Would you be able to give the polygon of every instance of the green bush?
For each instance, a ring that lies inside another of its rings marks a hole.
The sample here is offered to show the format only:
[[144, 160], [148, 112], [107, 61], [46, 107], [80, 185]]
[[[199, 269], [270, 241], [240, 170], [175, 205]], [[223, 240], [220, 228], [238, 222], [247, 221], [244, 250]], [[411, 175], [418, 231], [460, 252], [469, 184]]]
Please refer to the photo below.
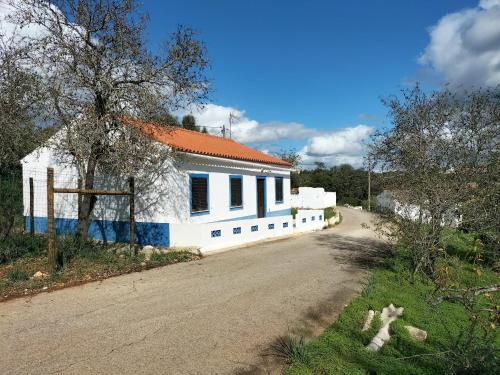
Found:
[[4, 238], [10, 236], [14, 228], [19, 224], [22, 217], [22, 179], [19, 173], [15, 173], [7, 175], [0, 175], [0, 238]]
[[491, 251], [488, 252], [484, 244], [481, 240], [481, 236], [475, 232], [466, 232], [454, 229], [444, 229], [441, 238], [441, 244], [448, 255], [454, 255], [464, 260], [471, 262], [481, 262], [486, 260], [489, 264], [491, 259], [489, 259]]
[[150, 263], [157, 264], [169, 264], [188, 261], [188, 260], [193, 259], [196, 255], [189, 251], [175, 251], [161, 252], [155, 251], [157, 252], [152, 253], [150, 259]]
[[14, 269], [10, 271], [8, 275], [9, 280], [13, 282], [24, 281], [29, 279], [29, 275], [26, 271], [18, 269]]
[[23, 233], [18, 234], [12, 234], [7, 237], [0, 238], [0, 264], [7, 263], [24, 256], [37, 256], [46, 252], [47, 246], [47, 240], [45, 236], [37, 235], [33, 236]]
[[294, 220], [298, 211], [298, 209], [294, 207], [292, 207], [291, 210], [291, 214], [293, 218]]
[[56, 238], [56, 246], [57, 262], [59, 267], [65, 267], [74, 257], [79, 256], [87, 259], [98, 260], [104, 258], [109, 261], [112, 257], [113, 260], [115, 257], [107, 251], [106, 246], [92, 241], [84, 241], [80, 240], [74, 236], [61, 236]]
[[327, 220], [328, 220], [336, 215], [336, 211], [335, 207], [328, 207], [324, 209], [324, 219]]

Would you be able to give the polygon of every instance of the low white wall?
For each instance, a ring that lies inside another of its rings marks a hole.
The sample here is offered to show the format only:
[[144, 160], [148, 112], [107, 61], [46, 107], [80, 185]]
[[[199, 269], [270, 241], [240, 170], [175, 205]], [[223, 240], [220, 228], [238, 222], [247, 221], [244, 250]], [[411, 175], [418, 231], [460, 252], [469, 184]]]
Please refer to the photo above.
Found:
[[197, 247], [204, 253], [219, 249], [270, 238], [288, 235], [294, 232], [292, 215], [287, 216], [283, 216], [243, 220], [237, 220], [221, 222], [193, 224], [170, 224], [170, 246], [175, 247]]
[[291, 194], [291, 206], [294, 207], [308, 209], [323, 209], [329, 207], [336, 207], [336, 192], [325, 192], [323, 188], [299, 187], [299, 194]]
[[294, 232], [301, 232], [321, 229], [325, 226], [324, 217], [324, 210], [298, 210], [295, 219], [295, 225]]

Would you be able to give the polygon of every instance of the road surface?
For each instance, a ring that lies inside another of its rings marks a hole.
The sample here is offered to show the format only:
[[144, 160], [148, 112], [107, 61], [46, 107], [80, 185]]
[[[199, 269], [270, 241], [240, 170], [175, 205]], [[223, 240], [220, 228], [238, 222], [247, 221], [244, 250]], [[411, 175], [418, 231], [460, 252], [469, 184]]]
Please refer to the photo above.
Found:
[[371, 231], [361, 227], [361, 223], [371, 221], [371, 216], [364, 212], [343, 208], [344, 221], [336, 228], [291, 237], [212, 255], [200, 260], [117, 277], [76, 287], [0, 303], [0, 374], [263, 374], [279, 372], [279, 364], [270, 354], [270, 346], [277, 337], [291, 331], [310, 337], [319, 334], [360, 289], [366, 271], [381, 255], [383, 248]]

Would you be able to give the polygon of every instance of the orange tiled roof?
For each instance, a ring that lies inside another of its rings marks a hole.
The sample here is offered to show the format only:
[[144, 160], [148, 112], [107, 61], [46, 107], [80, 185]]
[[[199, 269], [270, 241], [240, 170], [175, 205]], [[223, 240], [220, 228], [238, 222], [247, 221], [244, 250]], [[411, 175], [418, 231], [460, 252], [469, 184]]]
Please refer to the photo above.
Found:
[[176, 127], [172, 127], [168, 128], [151, 123], [138, 120], [127, 119], [126, 121], [131, 124], [140, 128], [154, 139], [162, 143], [170, 146], [179, 151], [210, 156], [263, 163], [288, 167], [293, 167], [290, 163], [278, 158], [246, 146], [233, 140]]

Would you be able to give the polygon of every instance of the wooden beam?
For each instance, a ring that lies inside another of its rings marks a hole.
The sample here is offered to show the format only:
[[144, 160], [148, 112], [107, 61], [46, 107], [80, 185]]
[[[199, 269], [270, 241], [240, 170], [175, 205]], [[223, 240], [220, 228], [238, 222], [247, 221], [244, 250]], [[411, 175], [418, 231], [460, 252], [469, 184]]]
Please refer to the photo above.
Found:
[[135, 247], [135, 182], [134, 177], [130, 177], [129, 180], [129, 203], [130, 225], [130, 237], [129, 235], [130, 245], [131, 249], [134, 248], [134, 254], [136, 254]]
[[131, 192], [127, 191], [117, 191], [95, 190], [91, 189], [59, 188], [54, 188], [54, 193], [74, 193], [78, 194], [99, 195], [104, 195], [125, 196], [129, 196]]
[[31, 236], [34, 236], [35, 231], [34, 224], [34, 184], [33, 179], [31, 176], [29, 179], [29, 185], [30, 193], [29, 191], [30, 207], [30, 232]]
[[53, 168], [47, 168], [47, 217], [48, 219], [47, 224], [48, 246], [48, 259], [52, 274], [56, 269], [56, 257], [54, 235], [54, 176], [54, 172]]

